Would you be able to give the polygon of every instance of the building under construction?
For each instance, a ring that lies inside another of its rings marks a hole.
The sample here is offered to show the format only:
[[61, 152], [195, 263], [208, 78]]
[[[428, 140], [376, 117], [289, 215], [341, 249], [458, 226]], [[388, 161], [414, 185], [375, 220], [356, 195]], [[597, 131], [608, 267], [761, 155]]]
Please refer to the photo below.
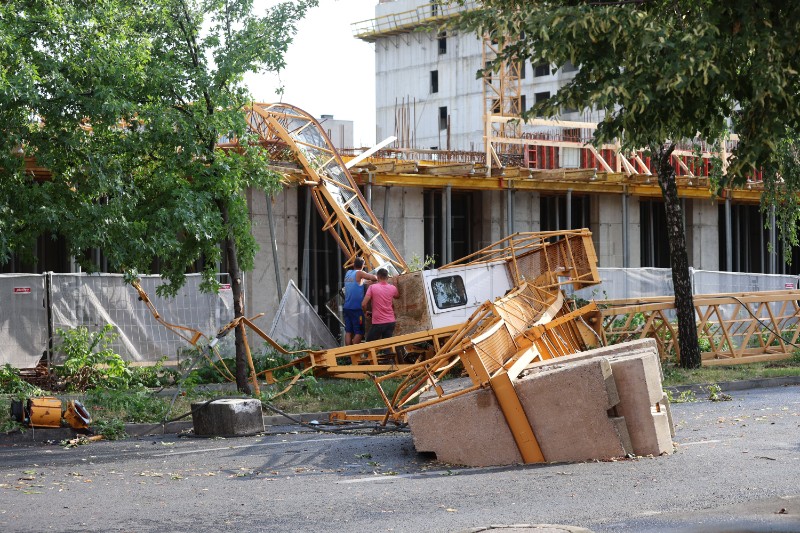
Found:
[[[646, 153], [622, 154], [614, 144], [596, 148], [588, 144], [600, 115], [566, 108], [559, 122], [536, 120], [522, 126], [512, 120], [533, 103], [554, 94], [576, 71], [575, 67], [524, 63], [507, 65], [476, 80], [475, 73], [498, 53], [491, 41], [475, 35], [431, 30], [461, 8], [422, 0], [382, 0], [376, 5], [374, 18], [352, 24], [355, 37], [375, 44], [377, 140], [394, 135], [398, 140], [350, 168], [366, 200], [399, 252], [408, 262], [432, 260], [439, 266], [469, 255], [513, 233], [590, 228], [600, 267], [669, 267], [662, 194]], [[323, 230], [327, 223], [315, 208], [310, 187], [289, 185], [272, 199], [255, 189], [248, 192], [254, 234], [260, 246], [253, 270], [245, 275], [248, 313], [267, 311], [261, 321], [268, 325], [278, 306], [283, 287], [292, 279], [322, 316], [341, 285], [346, 256], [330, 233]], [[713, 197], [709, 189], [708, 168], [713, 155], [707, 151], [697, 158], [692, 145], [675, 151], [674, 160], [685, 217], [689, 262], [696, 269], [798, 274], [798, 260], [786, 266], [774, 230], [765, 229], [764, 215], [759, 211], [760, 183], [754, 180], [746, 188], [726, 191], [722, 197]], [[3, 268], [5, 272], [38, 271], [70, 272], [75, 270], [62, 248], [42, 242], [39, 264], [32, 268], [13, 262]], [[348, 124], [326, 117], [335, 128], [327, 132], [348, 161], [364, 150], [348, 147]], [[97, 260], [102, 270], [102, 253], [98, 251]], [[339, 330], [330, 316], [329, 327]], [[723, 150], [733, 149], [733, 140]]]

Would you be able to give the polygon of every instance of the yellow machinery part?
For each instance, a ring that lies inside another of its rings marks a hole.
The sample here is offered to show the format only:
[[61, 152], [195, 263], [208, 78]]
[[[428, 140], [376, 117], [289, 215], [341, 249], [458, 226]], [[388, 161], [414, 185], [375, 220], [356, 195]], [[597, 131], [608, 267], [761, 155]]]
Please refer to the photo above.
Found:
[[79, 401], [73, 400], [68, 402], [64, 414], [64, 418], [68, 424], [73, 429], [87, 429], [91, 421], [91, 417], [83, 405]]
[[38, 397], [28, 399], [28, 409], [30, 424], [31, 427], [53, 428], [60, 428], [62, 415], [62, 402], [58, 398], [52, 397]]

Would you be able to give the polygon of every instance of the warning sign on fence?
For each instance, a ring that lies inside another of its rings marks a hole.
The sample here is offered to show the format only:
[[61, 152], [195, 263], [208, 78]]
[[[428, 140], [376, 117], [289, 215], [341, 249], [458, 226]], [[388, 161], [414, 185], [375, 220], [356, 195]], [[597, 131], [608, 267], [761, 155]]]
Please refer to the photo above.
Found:
[[796, 286], [792, 283], [785, 283], [785, 288], [788, 289], [794, 289], [795, 287]]
[[29, 287], [14, 287], [13, 290], [14, 294], [30, 294], [31, 292], [31, 288]]

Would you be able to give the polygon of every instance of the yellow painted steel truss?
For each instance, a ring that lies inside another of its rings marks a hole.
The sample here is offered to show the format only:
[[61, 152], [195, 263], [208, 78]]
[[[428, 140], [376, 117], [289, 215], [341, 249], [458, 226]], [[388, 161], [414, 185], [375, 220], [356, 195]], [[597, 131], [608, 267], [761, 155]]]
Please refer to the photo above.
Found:
[[[722, 365], [785, 359], [790, 358], [796, 349], [800, 332], [800, 291], [793, 290], [746, 293], [695, 295], [694, 303], [703, 366]], [[673, 357], [679, 360], [680, 354], [676, 322], [674, 316], [674, 297], [655, 297], [650, 298], [623, 300], [608, 300], [599, 303], [605, 338], [609, 344], [642, 338], [654, 338], [658, 344], [662, 359]]]
[[563, 284], [571, 284], [576, 289], [594, 285], [600, 282], [597, 266], [597, 259], [590, 231], [586, 229], [560, 231], [515, 233], [467, 256], [442, 266], [439, 270], [444, 271], [451, 268], [502, 261], [507, 261], [510, 276], [515, 285], [519, 285], [526, 281], [542, 288], [557, 288]]
[[[519, 118], [523, 112], [520, 81], [520, 61], [503, 61], [493, 69], [486, 69], [483, 74], [484, 134], [487, 168], [491, 168], [492, 161], [500, 168], [509, 165], [509, 161], [501, 161], [500, 154], [510, 154], [521, 155], [523, 150], [522, 145], [502, 143], [505, 138], [517, 139], [521, 137], [522, 127]], [[503, 53], [503, 45], [496, 41], [489, 35], [484, 35], [482, 42], [482, 64], [485, 68], [492, 61], [496, 60]], [[497, 115], [511, 120], [490, 120]]]
[[260, 142], [273, 146], [284, 146], [301, 166], [307, 177], [305, 184], [312, 186], [313, 198], [324, 222], [323, 229], [331, 234], [348, 257], [347, 265], [357, 256], [361, 255], [371, 270], [386, 265], [397, 274], [407, 271], [407, 265], [388, 237], [360, 191], [356, 182], [319, 123], [309, 114], [289, 104], [260, 104], [254, 103], [245, 111], [251, 130], [259, 136]]

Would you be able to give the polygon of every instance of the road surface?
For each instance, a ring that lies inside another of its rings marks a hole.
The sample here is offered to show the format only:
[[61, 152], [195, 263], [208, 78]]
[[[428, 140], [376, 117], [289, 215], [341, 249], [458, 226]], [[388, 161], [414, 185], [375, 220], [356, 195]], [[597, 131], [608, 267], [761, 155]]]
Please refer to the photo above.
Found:
[[800, 387], [787, 387], [734, 393], [733, 401], [674, 404], [677, 451], [671, 456], [603, 462], [470, 469], [438, 463], [435, 458], [416, 454], [410, 434], [354, 435], [289, 432], [248, 438], [226, 439], [180, 438], [174, 435], [113, 442], [98, 442], [67, 450], [57, 445], [0, 446], [0, 531], [28, 532], [55, 531], [318, 531], [361, 532], [366, 531], [455, 532], [497, 524], [570, 524], [601, 532], [632, 531], [800, 531]]

